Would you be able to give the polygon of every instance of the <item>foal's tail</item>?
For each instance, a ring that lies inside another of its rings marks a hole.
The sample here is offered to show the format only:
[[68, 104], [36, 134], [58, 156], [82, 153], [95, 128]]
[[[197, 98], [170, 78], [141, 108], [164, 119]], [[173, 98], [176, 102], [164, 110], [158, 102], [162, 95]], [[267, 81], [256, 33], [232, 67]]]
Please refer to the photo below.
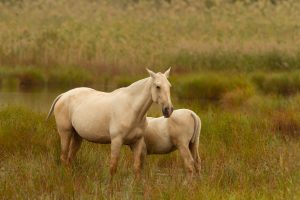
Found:
[[194, 120], [194, 132], [191, 140], [189, 146], [189, 148], [193, 157], [195, 163], [194, 164], [197, 172], [199, 172], [201, 168], [201, 161], [198, 150], [199, 148], [199, 141], [201, 129], [201, 121], [197, 114], [193, 112], [191, 112], [191, 115]]
[[52, 104], [49, 112], [47, 116], [46, 120], [48, 120], [52, 113], [54, 109], [55, 105], [59, 99], [60, 99], [63, 94], [60, 94], [60, 95], [56, 97]]
[[200, 133], [201, 129], [201, 121], [197, 114], [193, 112], [191, 112], [191, 115], [194, 121], [194, 131], [191, 141], [191, 143], [197, 143], [197, 141], [199, 142]]

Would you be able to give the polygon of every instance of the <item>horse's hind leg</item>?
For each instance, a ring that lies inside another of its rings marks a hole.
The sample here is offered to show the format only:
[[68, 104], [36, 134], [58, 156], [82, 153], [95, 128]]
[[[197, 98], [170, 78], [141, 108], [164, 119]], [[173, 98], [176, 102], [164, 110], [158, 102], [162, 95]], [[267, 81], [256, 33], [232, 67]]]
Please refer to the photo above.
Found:
[[188, 145], [182, 144], [181, 145], [177, 145], [179, 146], [177, 147], [184, 162], [184, 164], [188, 172], [190, 177], [192, 177], [194, 173], [194, 161], [190, 151], [188, 147]]
[[76, 153], [77, 153], [80, 147], [82, 142], [82, 138], [74, 131], [73, 135], [72, 135], [69, 148], [68, 157], [68, 161], [71, 162], [72, 162], [75, 157]]
[[61, 154], [60, 158], [63, 163], [67, 165], [69, 165], [69, 161], [68, 156], [70, 143], [72, 135], [74, 134], [72, 130], [63, 129], [59, 129], [58, 131], [60, 136], [61, 148]]

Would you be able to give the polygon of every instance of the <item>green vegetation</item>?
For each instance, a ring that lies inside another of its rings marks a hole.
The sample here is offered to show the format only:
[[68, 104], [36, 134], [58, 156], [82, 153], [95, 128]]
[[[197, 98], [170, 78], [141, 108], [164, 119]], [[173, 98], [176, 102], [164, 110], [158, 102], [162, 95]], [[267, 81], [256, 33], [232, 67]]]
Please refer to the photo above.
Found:
[[172, 66], [172, 76], [177, 75], [175, 93], [179, 98], [193, 98], [222, 101], [242, 101], [258, 91], [266, 94], [281, 95], [295, 95], [300, 89], [299, 72], [294, 69], [300, 69], [300, 41], [298, 36], [300, 32], [300, 3], [294, 0], [286, 1], [232, 1], [228, 0], [190, 1], [118, 1], [77, 1], [76, 4], [65, 1], [2, 1], [0, 5], [0, 87], [7, 87], [18, 86], [23, 87], [70, 87], [102, 84], [106, 89], [109, 85], [115, 87], [125, 86], [137, 79], [145, 76], [145, 66], [155, 70], [165, 70], [168, 66]]
[[227, 75], [215, 73], [204, 73], [197, 75], [180, 77], [174, 81], [173, 81], [175, 86], [174, 91], [180, 98], [197, 99], [215, 100], [219, 100], [226, 94], [233, 91], [239, 90], [248, 91], [250, 92], [252, 90], [252, 86], [249, 81], [244, 79], [244, 77], [237, 75]]
[[[172, 91], [173, 97], [188, 100], [194, 99], [215, 102], [221, 102], [226, 103], [227, 101], [231, 102], [235, 101], [237, 105], [256, 94], [282, 96], [293, 96], [299, 94], [300, 90], [300, 70], [287, 72], [269, 72], [235, 73], [203, 71], [202, 73], [186, 74], [175, 74], [171, 76], [170, 80], [173, 86]], [[99, 88], [110, 91], [114, 88], [127, 86], [140, 79], [148, 76], [147, 72], [144, 72], [144, 75], [124, 76], [121, 75], [115, 76], [93, 74], [86, 70], [75, 67], [68, 67], [57, 70], [42, 70], [37, 68], [27, 67], [17, 67], [9, 70], [5, 68], [0, 68], [0, 88], [8, 89], [11, 88], [24, 88], [30, 89], [36, 87], [67, 88], [81, 86], [90, 86], [95, 88]]]
[[2, 87], [13, 87], [11, 84], [13, 81], [14, 87], [22, 87], [26, 88], [39, 87], [46, 87], [44, 86], [53, 87], [80, 86], [89, 85], [94, 82], [94, 78], [91, 73], [92, 72], [76, 67], [65, 67], [50, 69], [31, 67], [16, 67], [10, 68], [2, 67], [0, 70], [0, 82], [2, 82]]
[[176, 95], [181, 98], [193, 98], [222, 101], [233, 101], [237, 103], [258, 92], [274, 95], [296, 95], [300, 89], [299, 75], [300, 63], [300, 41], [298, 36], [300, 32], [300, 3], [294, 0], [286, 1], [231, 1], [227, 0], [191, 1], [118, 1], [77, 1], [76, 4], [65, 1], [14, 1], [10, 3], [6, 1], [0, 3], [0, 87], [39, 87], [43, 86], [52, 87], [66, 87], [104, 85], [104, 88], [125, 86], [137, 79], [145, 76], [145, 66], [155, 70], [165, 70], [168, 66], [172, 66], [172, 76], [177, 75], [175, 91]]
[[292, 95], [300, 91], [300, 73], [298, 72], [295, 72], [291, 73], [276, 73], [266, 76], [268, 75], [262, 74], [258, 74], [253, 77], [253, 80], [257, 87], [265, 93], [270, 94], [271, 94]]
[[[149, 156], [143, 173], [144, 180], [139, 184], [135, 182], [132, 167], [132, 156], [128, 147], [123, 148], [116, 178], [113, 184], [113, 199], [211, 199], [296, 199], [300, 198], [300, 172], [299, 168], [300, 156], [300, 118], [299, 114], [290, 115], [292, 111], [300, 113], [299, 95], [289, 99], [265, 98], [254, 96], [245, 103], [240, 110], [211, 107], [207, 109], [200, 109], [201, 105], [184, 103], [185, 107], [190, 107], [198, 113], [202, 120], [203, 127], [201, 134], [200, 152], [203, 168], [200, 179], [197, 178], [187, 185], [183, 184], [185, 177], [183, 169], [183, 164], [177, 152], [167, 155]], [[109, 145], [100, 145], [84, 142], [71, 170], [60, 165], [59, 157], [60, 151], [58, 135], [53, 118], [45, 123], [45, 113], [36, 113], [22, 107], [5, 107], [0, 109], [0, 192], [3, 199], [45, 198], [107, 198], [110, 190], [109, 182]]]

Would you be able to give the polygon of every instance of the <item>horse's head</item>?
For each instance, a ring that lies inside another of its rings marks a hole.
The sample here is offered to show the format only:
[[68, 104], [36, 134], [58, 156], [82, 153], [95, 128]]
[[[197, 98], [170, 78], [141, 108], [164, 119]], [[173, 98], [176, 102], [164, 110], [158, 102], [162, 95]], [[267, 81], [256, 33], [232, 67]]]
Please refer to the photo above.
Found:
[[170, 89], [171, 85], [168, 79], [171, 67], [164, 73], [160, 73], [162, 72], [155, 73], [152, 71], [148, 69], [147, 70], [153, 80], [151, 88], [151, 93], [153, 102], [157, 103], [162, 106], [162, 111], [163, 115], [167, 118], [170, 117], [173, 111], [173, 106], [171, 100], [170, 93]]

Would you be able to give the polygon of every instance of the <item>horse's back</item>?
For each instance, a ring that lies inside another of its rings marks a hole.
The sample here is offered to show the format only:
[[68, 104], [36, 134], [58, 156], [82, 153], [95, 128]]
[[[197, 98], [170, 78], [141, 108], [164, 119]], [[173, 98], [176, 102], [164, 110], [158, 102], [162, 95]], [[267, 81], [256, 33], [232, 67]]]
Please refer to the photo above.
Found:
[[[122, 126], [123, 122], [121, 120], [120, 116], [117, 116], [117, 114], [124, 115], [125, 112], [120, 112], [120, 108], [129, 108], [123, 105], [126, 104], [126, 93], [122, 89], [118, 90], [108, 93], [95, 90], [91, 88], [82, 87], [80, 88], [76, 88], [65, 92], [57, 102], [55, 106], [54, 112], [58, 127], [62, 127], [64, 129], [71, 128], [75, 129], [78, 134], [82, 137], [90, 141], [105, 143], [108, 143], [109, 134], [112, 129], [117, 129], [118, 126]], [[119, 122], [116, 125], [115, 121]], [[119, 102], [121, 98], [123, 101]]]

